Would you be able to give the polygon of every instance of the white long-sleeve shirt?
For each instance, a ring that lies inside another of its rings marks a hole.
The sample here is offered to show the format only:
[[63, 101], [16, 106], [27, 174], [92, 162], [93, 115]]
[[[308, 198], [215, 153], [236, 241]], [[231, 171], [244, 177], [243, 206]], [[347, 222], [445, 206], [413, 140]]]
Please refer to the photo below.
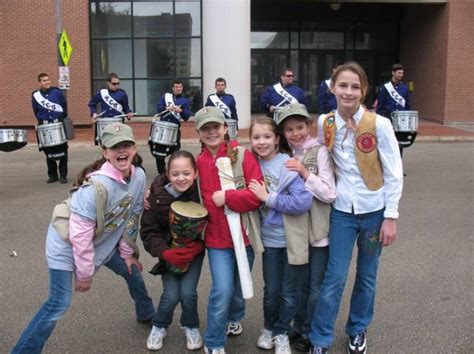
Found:
[[[336, 186], [337, 196], [332, 206], [338, 210], [349, 213], [362, 214], [376, 211], [385, 207], [384, 217], [397, 219], [399, 215], [398, 210], [399, 201], [401, 197], [403, 185], [403, 169], [397, 140], [390, 122], [387, 118], [376, 115], [376, 132], [378, 153], [382, 165], [384, 182], [383, 186], [378, 191], [372, 191], [368, 189], [364, 182], [358, 167], [355, 155], [355, 133], [349, 129], [346, 139], [342, 141], [346, 132], [345, 122], [337, 111], [334, 118], [337, 129], [334, 144], [331, 152], [336, 168]], [[325, 115], [320, 115], [318, 123], [318, 140], [324, 143], [323, 123]], [[359, 123], [364, 113], [364, 109], [361, 105], [354, 117], [355, 123]]]

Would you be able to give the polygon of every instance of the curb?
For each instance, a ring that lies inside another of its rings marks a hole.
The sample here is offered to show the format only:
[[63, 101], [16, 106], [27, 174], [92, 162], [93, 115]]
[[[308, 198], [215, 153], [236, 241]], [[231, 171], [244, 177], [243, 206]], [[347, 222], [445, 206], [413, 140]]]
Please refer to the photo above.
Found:
[[[474, 136], [418, 136], [415, 141], [415, 143], [470, 143], [474, 142]], [[83, 141], [76, 141], [72, 140], [68, 141], [69, 147], [94, 147], [93, 142]], [[181, 145], [196, 146], [200, 145], [199, 139], [191, 139], [181, 139]], [[250, 144], [250, 138], [241, 138], [237, 140], [242, 144]], [[138, 139], [137, 144], [141, 146], [145, 146], [148, 145], [148, 140]], [[38, 147], [37, 143], [28, 143], [27, 147]]]

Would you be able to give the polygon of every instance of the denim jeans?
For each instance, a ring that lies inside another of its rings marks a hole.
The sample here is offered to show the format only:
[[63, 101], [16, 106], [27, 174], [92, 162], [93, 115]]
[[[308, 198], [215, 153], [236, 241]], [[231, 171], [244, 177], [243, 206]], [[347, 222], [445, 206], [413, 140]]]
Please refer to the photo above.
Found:
[[[245, 301], [242, 296], [242, 293], [234, 249], [223, 249], [209, 248], [208, 253], [209, 263], [212, 280], [211, 289], [208, 302], [207, 321], [207, 327], [204, 336], [204, 340], [208, 349], [218, 349], [224, 347], [227, 339], [226, 332], [226, 326], [228, 322], [239, 322], [243, 319], [245, 312]], [[246, 247], [248, 261], [251, 268], [253, 266], [254, 254], [252, 247]]]
[[272, 332], [273, 336], [286, 333], [291, 330], [291, 323], [296, 313], [297, 289], [296, 291], [298, 275], [300, 269], [306, 267], [299, 265], [290, 265], [288, 261], [286, 248], [278, 248], [266, 247], [262, 257], [263, 263], [264, 293], [263, 307], [264, 317], [264, 328]]
[[351, 298], [350, 311], [346, 326], [346, 333], [352, 337], [365, 330], [369, 325], [373, 317], [376, 286], [376, 279], [381, 247], [379, 240], [379, 235], [382, 222], [384, 209], [374, 212], [356, 215], [352, 213], [347, 213], [332, 209], [330, 220], [329, 255], [328, 268], [324, 277], [320, 295], [312, 321], [310, 339], [314, 346], [329, 347], [334, 339], [334, 326], [337, 316], [352, 256], [352, 251], [356, 240], [358, 248], [357, 257], [356, 278]]
[[307, 338], [311, 329], [311, 322], [316, 304], [319, 298], [321, 288], [325, 273], [327, 268], [329, 247], [309, 247], [309, 264], [302, 267], [298, 275], [297, 292], [297, 311], [294, 318], [292, 330], [301, 334]]
[[180, 323], [182, 327], [195, 328], [199, 328], [199, 317], [197, 307], [197, 299], [198, 301], [197, 288], [205, 253], [203, 252], [192, 261], [187, 272], [183, 274], [176, 274], [169, 271], [162, 274], [163, 292], [161, 296], [157, 311], [153, 318], [153, 325], [160, 328], [167, 328], [172, 323], [174, 311], [178, 303], [181, 303], [182, 311]]
[[[73, 272], [53, 269], [49, 269], [50, 278], [49, 287], [49, 297], [23, 332], [14, 348], [12, 350], [11, 354], [22, 353], [26, 354], [37, 353], [41, 353], [42, 348], [54, 329], [57, 322], [70, 306], [73, 286], [72, 284]], [[124, 277], [127, 282], [131, 296], [135, 300], [137, 319], [148, 319], [152, 317], [154, 313], [153, 301], [148, 297], [141, 273], [134, 266], [132, 269], [132, 275], [129, 274], [125, 263], [117, 251], [109, 262], [104, 264], [116, 273]]]

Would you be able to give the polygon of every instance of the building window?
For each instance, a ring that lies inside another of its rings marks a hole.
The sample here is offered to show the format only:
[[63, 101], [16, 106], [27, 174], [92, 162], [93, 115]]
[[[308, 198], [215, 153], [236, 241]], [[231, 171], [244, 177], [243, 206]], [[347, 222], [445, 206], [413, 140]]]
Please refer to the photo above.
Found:
[[173, 79], [181, 79], [185, 87], [185, 96], [189, 98], [194, 112], [202, 106], [202, 73], [201, 0], [115, 1], [98, 1], [90, 0], [92, 84], [94, 92], [104, 85], [108, 72], [116, 72], [121, 78], [121, 87], [127, 91], [132, 109], [140, 115], [152, 115], [156, 113], [155, 108], [160, 96], [169, 91]]

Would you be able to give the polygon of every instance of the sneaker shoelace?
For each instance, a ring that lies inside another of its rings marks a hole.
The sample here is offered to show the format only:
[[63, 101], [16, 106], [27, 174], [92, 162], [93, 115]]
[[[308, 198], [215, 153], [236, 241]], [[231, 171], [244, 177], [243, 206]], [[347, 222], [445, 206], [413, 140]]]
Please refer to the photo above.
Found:
[[359, 334], [354, 337], [354, 345], [360, 347], [363, 343], [364, 338], [364, 334], [362, 333]]
[[274, 343], [279, 346], [284, 346], [289, 348], [289, 341], [287, 336], [282, 335], [278, 335], [274, 337]]

